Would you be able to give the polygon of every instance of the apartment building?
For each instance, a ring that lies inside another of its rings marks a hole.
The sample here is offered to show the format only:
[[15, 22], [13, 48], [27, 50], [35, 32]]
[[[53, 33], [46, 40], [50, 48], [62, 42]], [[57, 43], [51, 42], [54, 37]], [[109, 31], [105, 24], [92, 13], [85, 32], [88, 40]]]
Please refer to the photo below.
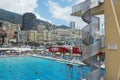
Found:
[[34, 42], [34, 44], [37, 40], [37, 31], [35, 30], [28, 30], [27, 32], [28, 42]]

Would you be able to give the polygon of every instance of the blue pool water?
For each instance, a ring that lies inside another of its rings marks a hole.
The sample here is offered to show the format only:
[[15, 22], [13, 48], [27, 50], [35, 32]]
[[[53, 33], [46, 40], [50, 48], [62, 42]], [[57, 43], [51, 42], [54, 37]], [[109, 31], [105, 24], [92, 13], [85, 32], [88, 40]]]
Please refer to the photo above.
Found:
[[[83, 77], [84, 74], [88, 74], [90, 72], [90, 68], [87, 66], [79, 66], [81, 67], [76, 66], [70, 67], [70, 66], [68, 67], [67, 63], [64, 63], [52, 60], [45, 59], [41, 58], [31, 57], [13, 57], [9, 58], [0, 58], [0, 80], [78, 80]], [[102, 75], [104, 72], [104, 70], [102, 70]]]

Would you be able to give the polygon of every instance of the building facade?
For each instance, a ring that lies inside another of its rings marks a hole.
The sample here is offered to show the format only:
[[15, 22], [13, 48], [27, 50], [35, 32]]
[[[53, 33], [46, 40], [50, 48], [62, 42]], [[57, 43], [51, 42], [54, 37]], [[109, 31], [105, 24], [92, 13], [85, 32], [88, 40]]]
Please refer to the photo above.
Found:
[[75, 29], [75, 22], [73, 21], [70, 22], [70, 27], [71, 29]]
[[25, 31], [18, 31], [18, 42], [22, 42], [23, 43], [27, 42], [27, 32]]
[[6, 37], [10, 39], [13, 39], [15, 35], [14, 32], [14, 30], [12, 29], [7, 29], [6, 32]]
[[5, 30], [0, 29], [0, 45], [3, 45], [5, 42], [6, 33]]
[[58, 40], [63, 41], [72, 36], [72, 31], [71, 33], [70, 29], [63, 29], [65, 30], [61, 29], [56, 29], [57, 37], [58, 35]]
[[44, 37], [43, 33], [40, 33], [38, 31], [36, 37], [37, 35], [37, 43], [39, 43], [40, 41], [40, 43], [44, 41]]
[[11, 26], [12, 23], [11, 22], [3, 21], [2, 22], [2, 29], [5, 30], [13, 28]]
[[3, 23], [1, 22], [0, 22], [0, 26], [1, 28]]
[[33, 43], [37, 42], [37, 31], [35, 30], [28, 30], [27, 32], [28, 42], [32, 42]]
[[22, 30], [37, 30], [36, 23], [36, 18], [35, 14], [31, 13], [25, 13], [22, 18]]

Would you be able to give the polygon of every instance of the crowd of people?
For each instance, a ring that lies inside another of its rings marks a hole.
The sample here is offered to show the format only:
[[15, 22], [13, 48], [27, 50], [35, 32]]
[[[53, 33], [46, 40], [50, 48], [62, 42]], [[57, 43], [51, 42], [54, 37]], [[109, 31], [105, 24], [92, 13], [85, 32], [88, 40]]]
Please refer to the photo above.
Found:
[[19, 56], [26, 56], [32, 53], [33, 52], [27, 51], [0, 51], [0, 57], [6, 57]]

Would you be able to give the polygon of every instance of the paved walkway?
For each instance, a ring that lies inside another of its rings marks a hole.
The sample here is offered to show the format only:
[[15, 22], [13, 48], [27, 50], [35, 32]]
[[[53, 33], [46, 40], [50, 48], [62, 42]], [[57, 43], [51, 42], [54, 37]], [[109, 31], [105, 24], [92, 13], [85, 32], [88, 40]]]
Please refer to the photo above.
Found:
[[87, 65], [83, 63], [79, 60], [75, 60], [75, 58], [74, 58], [71, 60], [67, 60], [58, 58], [54, 58], [45, 56], [42, 56], [34, 54], [35, 55], [31, 55], [31, 56], [44, 58], [55, 60], [59, 61], [66, 62], [73, 64], [76, 64], [85, 65]]

